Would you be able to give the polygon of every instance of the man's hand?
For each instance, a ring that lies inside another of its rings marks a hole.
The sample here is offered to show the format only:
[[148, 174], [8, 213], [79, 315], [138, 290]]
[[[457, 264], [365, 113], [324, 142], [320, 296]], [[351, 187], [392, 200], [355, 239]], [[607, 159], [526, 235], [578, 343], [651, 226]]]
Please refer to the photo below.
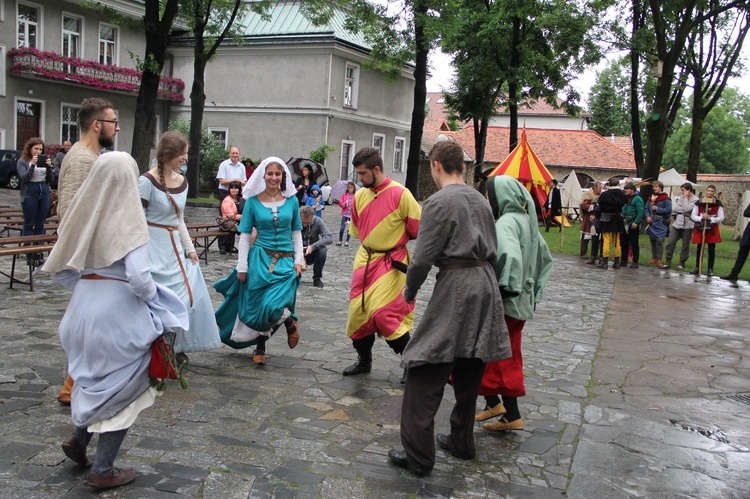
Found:
[[308, 246], [307, 248], [306, 246], [305, 253], [303, 253], [307, 256], [311, 254], [313, 251], [313, 250], [312, 246]]
[[416, 297], [410, 301], [408, 300], [407, 299], [405, 293], [405, 287], [403, 291], [402, 290], [402, 295], [404, 298], [404, 299], [407, 304], [411, 305], [415, 303]]

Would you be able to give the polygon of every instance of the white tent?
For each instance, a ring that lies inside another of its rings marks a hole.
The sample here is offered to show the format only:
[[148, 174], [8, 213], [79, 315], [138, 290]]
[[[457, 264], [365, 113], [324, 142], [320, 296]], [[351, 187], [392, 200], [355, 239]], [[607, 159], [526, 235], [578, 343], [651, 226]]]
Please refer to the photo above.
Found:
[[572, 169], [560, 191], [562, 207], [565, 214], [569, 215], [575, 211], [580, 205], [583, 194], [580, 184], [574, 170]]
[[[669, 192], [670, 196], [672, 196], [673, 187], [678, 187], [682, 185], [687, 182], [691, 183], [694, 188], [703, 186], [700, 184], [690, 182], [680, 174], [676, 171], [677, 170], [673, 168], [660, 173], [658, 179], [660, 181], [664, 184], [665, 190]], [[680, 194], [678, 189], [675, 195]]]
[[741, 203], [742, 211], [738, 216], [732, 236], [732, 240], [739, 240], [742, 236], [747, 225], [750, 220], [743, 216], [744, 211], [750, 202], [750, 190], [745, 190], [743, 194]]

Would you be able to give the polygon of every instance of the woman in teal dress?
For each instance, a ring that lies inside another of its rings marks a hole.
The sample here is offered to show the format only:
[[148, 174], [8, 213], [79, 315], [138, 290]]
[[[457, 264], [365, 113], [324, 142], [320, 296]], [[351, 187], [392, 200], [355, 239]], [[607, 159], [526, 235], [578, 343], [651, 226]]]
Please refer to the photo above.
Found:
[[183, 213], [187, 199], [188, 183], [179, 171], [187, 157], [188, 141], [181, 132], [171, 131], [163, 134], [157, 147], [157, 165], [139, 177], [138, 186], [147, 222], [150, 239], [148, 246], [149, 264], [154, 281], [169, 288], [177, 294], [189, 310], [189, 330], [175, 340], [175, 351], [181, 353], [217, 349], [221, 344], [209, 292], [200, 268], [198, 258], [184, 222]]
[[[296, 192], [287, 166], [279, 157], [269, 157], [262, 162], [244, 188], [243, 197], [247, 199], [238, 231], [240, 236], [237, 268], [227, 277], [214, 283], [215, 289], [226, 297], [215, 313], [222, 341], [233, 348], [241, 349], [256, 345], [252, 361], [259, 365], [265, 364], [266, 342], [283, 323], [286, 327], [288, 347], [294, 348], [299, 340], [295, 310], [296, 294], [304, 261], [301, 233], [302, 228]], [[250, 240], [254, 228], [257, 232], [257, 240]]]

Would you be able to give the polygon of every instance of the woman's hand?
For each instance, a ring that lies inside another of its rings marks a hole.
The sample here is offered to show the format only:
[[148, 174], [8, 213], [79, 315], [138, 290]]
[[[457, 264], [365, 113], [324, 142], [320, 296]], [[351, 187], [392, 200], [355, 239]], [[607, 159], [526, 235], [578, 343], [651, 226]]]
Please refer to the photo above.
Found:
[[31, 165], [36, 166], [37, 166], [38, 155], [34, 155], [31, 160], [30, 163]]
[[237, 276], [239, 281], [243, 283], [245, 283], [247, 278], [247, 272], [238, 272]]
[[298, 277], [301, 276], [302, 270], [302, 266], [299, 264], [295, 264], [294, 267], [294, 269]]
[[197, 253], [194, 251], [193, 251], [188, 254], [188, 258], [192, 261], [193, 264], [197, 264], [199, 263], [199, 259]]

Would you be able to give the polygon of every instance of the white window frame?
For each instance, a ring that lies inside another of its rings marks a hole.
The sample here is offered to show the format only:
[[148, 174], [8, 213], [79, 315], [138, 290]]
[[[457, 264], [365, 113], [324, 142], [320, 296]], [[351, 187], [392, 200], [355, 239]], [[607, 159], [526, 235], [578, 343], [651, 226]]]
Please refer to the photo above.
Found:
[[[357, 109], [358, 105], [358, 95], [360, 75], [360, 65], [352, 62], [347, 61], [345, 67], [344, 94], [342, 101], [345, 108]], [[352, 71], [352, 78], [348, 75], [350, 68]]]
[[[98, 54], [97, 61], [106, 65], [107, 63], [102, 61], [102, 43], [108, 44], [113, 43], [113, 60], [111, 65], [115, 66], [119, 65], [119, 49], [118, 51], [119, 44], [120, 30], [118, 26], [100, 21], [97, 35], [98, 43], [97, 42], [98, 50]], [[101, 36], [102, 30], [105, 27], [110, 28], [114, 30], [114, 43], [107, 40], [102, 40]]]
[[215, 136], [213, 137], [218, 138], [213, 132], [219, 132], [224, 134], [224, 140], [223, 145], [224, 149], [229, 149], [229, 132], [227, 127], [208, 127], [208, 132]]
[[65, 31], [64, 24], [65, 17], [76, 18], [80, 23], [80, 30], [78, 33], [78, 45], [79, 53], [70, 57], [84, 58], [84, 33], [85, 19], [81, 16], [64, 11], [61, 12], [61, 32], [62, 30], [61, 38], [60, 53], [67, 56], [64, 52], [64, 43], [66, 34], [72, 34], [73, 32]]
[[[351, 164], [355, 154], [356, 150], [356, 143], [352, 140], [345, 139], [341, 141], [341, 148], [339, 174], [340, 180], [350, 180], [350, 175], [354, 172], [354, 168]], [[345, 178], [341, 178], [342, 165], [346, 165], [346, 170], [349, 174]], [[345, 145], [350, 145], [349, 153], [349, 157], [345, 158], [343, 157], [345, 149]]]
[[[64, 111], [65, 108], [71, 108], [75, 109], [80, 110], [80, 104], [61, 102], [60, 107], [60, 134], [59, 132], [60, 144], [69, 139], [63, 137], [63, 125], [66, 123], [63, 121]], [[75, 140], [71, 140], [71, 144], [80, 139], [80, 135], [81, 131], [77, 121], [76, 125], [78, 128], [78, 136]]]
[[[13, 106], [13, 119], [15, 124], [17, 117], [17, 105], [19, 101], [32, 102], [40, 104], [40, 137], [46, 137], [46, 131], [45, 127], [46, 121], [46, 100], [32, 98], [25, 96], [15, 96]], [[17, 129], [14, 125], [14, 133], [13, 144], [17, 144]]]
[[[372, 140], [372, 147], [378, 150], [379, 153], [382, 159], [383, 155], [384, 157], [385, 145], [386, 135], [382, 133], [373, 133]], [[376, 145], [376, 141], [379, 137], [381, 145], [379, 146]]]
[[[5, 149], [5, 141], [6, 133], [5, 129], [1, 128], [0, 129], [0, 149]], [[2, 1], [0, 0], [0, 7], [2, 7]]]
[[35, 48], [42, 50], [44, 49], [44, 39], [43, 32], [44, 34], [43, 18], [44, 20], [43, 6], [32, 2], [24, 1], [19, 0], [16, 4], [15, 29], [16, 36], [15, 41], [16, 48], [21, 48], [18, 43], [20, 34], [18, 28], [19, 20], [18, 22], [19, 14], [19, 6], [24, 5], [36, 9], [38, 14], [37, 15], [38, 19], [36, 24], [37, 28], [37, 35]]
[[0, 45], [0, 96], [6, 97], [6, 76], [7, 72], [6, 69], [7, 64], [6, 59], [6, 45]]
[[[406, 146], [406, 138], [404, 137], [396, 136], [394, 140], [393, 163], [393, 171], [403, 173], [404, 169], [405, 158]], [[401, 159], [400, 164], [397, 164], [396, 156], [397, 150], [397, 145], [400, 141], [402, 145], [401, 150]]]
[[5, 0], [0, 0], [0, 22], [4, 22], [5, 20]]

